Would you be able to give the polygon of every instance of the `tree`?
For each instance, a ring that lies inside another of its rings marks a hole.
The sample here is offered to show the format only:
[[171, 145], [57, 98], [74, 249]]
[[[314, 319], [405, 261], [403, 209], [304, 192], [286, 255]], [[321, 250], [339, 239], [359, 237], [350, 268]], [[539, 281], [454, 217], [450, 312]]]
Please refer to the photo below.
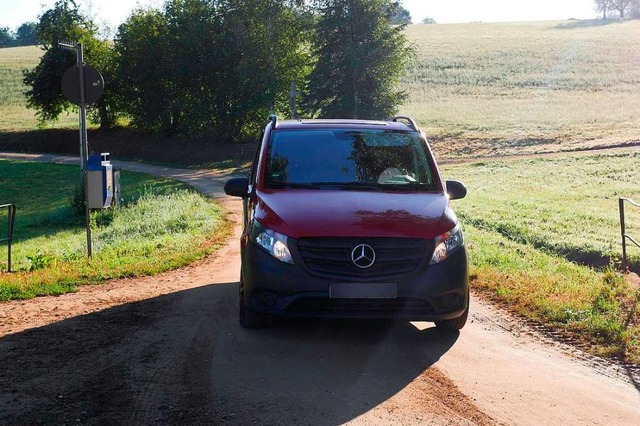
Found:
[[602, 19], [607, 19], [607, 12], [609, 8], [609, 4], [610, 0], [594, 0], [594, 7], [597, 13], [602, 13]]
[[37, 45], [37, 30], [36, 32], [37, 24], [34, 22], [26, 22], [19, 26], [16, 31], [16, 41], [18, 45], [22, 46]]
[[15, 40], [9, 28], [7, 27], [0, 27], [0, 48], [6, 47], [10, 47], [15, 45]]
[[420, 22], [423, 24], [435, 24], [437, 23], [435, 19], [430, 17], [426, 17]]
[[391, 4], [392, 9], [391, 14], [391, 24], [395, 25], [412, 24], [412, 18], [410, 13], [408, 10], [401, 6], [399, 2], [395, 2]]
[[76, 52], [61, 49], [58, 44], [61, 40], [73, 42], [79, 42], [83, 44], [85, 62], [95, 66], [102, 71], [106, 81], [105, 93], [101, 99], [91, 111], [91, 116], [94, 121], [98, 121], [103, 129], [112, 126], [115, 119], [108, 97], [110, 74], [105, 75], [104, 68], [111, 62], [107, 56], [111, 55], [109, 42], [98, 40], [96, 26], [81, 14], [74, 0], [57, 0], [53, 8], [44, 12], [36, 26], [37, 37], [43, 45], [44, 54], [39, 63], [34, 69], [25, 71], [23, 82], [31, 88], [26, 92], [28, 106], [37, 110], [36, 114], [41, 122], [56, 120], [62, 112], [70, 108], [71, 104], [62, 96], [60, 84], [64, 72], [70, 67], [76, 64]]
[[169, 0], [162, 11], [138, 10], [119, 28], [116, 45], [119, 57], [125, 109], [136, 126], [157, 132], [178, 133], [196, 136], [213, 136], [218, 140], [231, 140], [254, 134], [264, 121], [271, 109], [283, 113], [287, 110], [287, 92], [292, 81], [304, 82], [308, 67], [308, 59], [305, 49], [310, 25], [299, 1], [255, 0], [248, 1], [236, 0], [217, 1], [203, 0]]
[[626, 15], [630, 10], [632, 5], [637, 2], [634, 0], [608, 0], [609, 2], [610, 8], [614, 9], [618, 12], [621, 19], [624, 19]]
[[636, 0], [594, 0], [595, 9], [598, 13], [602, 13], [603, 19], [607, 19], [607, 12], [613, 10], [617, 11], [620, 19], [624, 19], [633, 9], [639, 7], [640, 1]]
[[308, 94], [305, 100], [306, 107], [312, 115], [328, 118], [386, 118], [393, 114], [406, 97], [405, 93], [396, 89], [396, 85], [412, 53], [412, 48], [408, 47], [406, 38], [403, 32], [405, 25], [391, 26], [392, 1], [384, 0], [319, 0], [318, 7], [320, 13], [313, 45], [313, 50], [316, 60], [309, 79]]

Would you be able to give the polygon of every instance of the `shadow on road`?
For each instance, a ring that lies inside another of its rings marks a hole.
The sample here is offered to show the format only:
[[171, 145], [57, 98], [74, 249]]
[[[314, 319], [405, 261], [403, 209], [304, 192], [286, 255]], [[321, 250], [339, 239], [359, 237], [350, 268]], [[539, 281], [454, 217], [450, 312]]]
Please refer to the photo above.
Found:
[[318, 321], [288, 322], [276, 328], [263, 330], [243, 330], [237, 323], [236, 301], [237, 283], [210, 285], [120, 306], [4, 337], [0, 341], [0, 424], [60, 424], [64, 423], [167, 424], [245, 423], [250, 422], [284, 424], [336, 424], [351, 420], [390, 398], [423, 373], [451, 348], [459, 333], [441, 333], [432, 328], [421, 331], [409, 323], [349, 322], [326, 322]]

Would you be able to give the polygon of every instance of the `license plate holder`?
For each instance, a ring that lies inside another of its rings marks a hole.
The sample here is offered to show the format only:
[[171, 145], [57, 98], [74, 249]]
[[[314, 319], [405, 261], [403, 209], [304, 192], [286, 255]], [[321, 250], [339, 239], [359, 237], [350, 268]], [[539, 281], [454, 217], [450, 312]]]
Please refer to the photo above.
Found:
[[397, 283], [331, 283], [329, 289], [329, 297], [332, 299], [393, 299], [397, 298]]

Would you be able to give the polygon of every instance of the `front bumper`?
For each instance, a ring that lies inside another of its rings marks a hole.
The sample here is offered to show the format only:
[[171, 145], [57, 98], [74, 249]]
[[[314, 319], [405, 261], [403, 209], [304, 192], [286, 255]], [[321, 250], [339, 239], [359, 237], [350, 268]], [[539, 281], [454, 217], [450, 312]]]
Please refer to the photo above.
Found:
[[[395, 319], [417, 321], [438, 321], [456, 318], [463, 314], [468, 305], [468, 263], [466, 249], [462, 247], [439, 264], [429, 265], [427, 258], [415, 272], [382, 280], [386, 284], [394, 284], [397, 290], [395, 297], [383, 298], [330, 298], [330, 290], [332, 286], [356, 281], [348, 279], [340, 280], [318, 277], [307, 270], [299, 256], [294, 255], [295, 264], [286, 264], [275, 259], [251, 241], [241, 249], [242, 271], [246, 301], [253, 310], [274, 315], [297, 317], [350, 318], [375, 319]], [[372, 284], [382, 284], [378, 281]]]

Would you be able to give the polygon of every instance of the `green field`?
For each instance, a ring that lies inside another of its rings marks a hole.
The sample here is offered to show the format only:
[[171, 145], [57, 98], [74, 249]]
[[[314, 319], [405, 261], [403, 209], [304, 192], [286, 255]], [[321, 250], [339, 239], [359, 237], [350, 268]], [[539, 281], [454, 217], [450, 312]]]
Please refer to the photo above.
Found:
[[[634, 288], [614, 272], [621, 256], [618, 197], [630, 197], [640, 201], [640, 171], [635, 167], [640, 159], [640, 151], [591, 155], [570, 154], [546, 158], [483, 162], [442, 167], [446, 178], [461, 179], [469, 189], [468, 197], [453, 203], [466, 231], [472, 268], [472, 287], [486, 290], [490, 297], [506, 302], [509, 308], [529, 318], [563, 330], [585, 341], [595, 342], [598, 353], [640, 361], [640, 289]], [[627, 214], [627, 232], [640, 239], [640, 209], [629, 208]], [[633, 247], [628, 250], [635, 269], [640, 266], [640, 250]]]
[[[89, 261], [86, 257], [86, 237], [83, 217], [71, 212], [69, 199], [79, 178], [78, 168], [73, 166], [5, 161], [0, 161], [0, 204], [12, 203], [17, 206], [14, 240], [12, 274], [0, 273], [0, 300], [31, 297], [44, 294], [58, 294], [74, 290], [78, 284], [91, 283], [117, 277], [146, 275], [177, 267], [196, 260], [212, 250], [228, 230], [220, 207], [192, 191], [185, 185], [176, 181], [123, 171], [121, 176], [124, 207], [118, 211], [111, 210], [93, 214], [94, 257]], [[3, 209], [0, 213], [0, 238], [6, 237], [7, 212]], [[0, 247], [0, 271], [7, 268], [6, 247], [4, 243]]]
[[[513, 241], [526, 244], [546, 252], [566, 258], [578, 263], [605, 266], [621, 257], [621, 248], [618, 197], [627, 197], [640, 201], [640, 171], [637, 167], [640, 161], [640, 151], [636, 150], [632, 152], [612, 152], [596, 155], [569, 155], [550, 158], [533, 158], [505, 161], [495, 161], [444, 167], [445, 173], [464, 181], [469, 189], [469, 196], [457, 207], [457, 213], [464, 222], [478, 228], [497, 233]], [[640, 240], [640, 208], [627, 208], [627, 231]], [[640, 260], [637, 250], [629, 250], [635, 261]]]
[[[39, 48], [34, 46], [23, 47], [5, 48], [0, 49], [0, 112], [0, 132], [10, 130], [23, 130], [34, 129], [38, 127], [38, 121], [34, 115], [35, 111], [26, 107], [26, 99], [24, 93], [29, 88], [22, 83], [22, 70], [32, 68], [36, 66], [43, 51]], [[48, 127], [59, 128], [77, 126], [77, 114], [71, 111], [67, 114], [63, 114], [58, 122], [46, 124]]]
[[440, 157], [484, 156], [578, 149], [588, 147], [621, 144], [640, 140], [640, 97], [638, 93], [640, 82], [640, 21], [614, 22], [601, 26], [601, 21], [568, 21], [562, 22], [431, 25], [412, 25], [407, 30], [408, 38], [417, 48], [417, 58], [409, 68], [401, 86], [410, 94], [410, 100], [400, 111], [414, 117], [434, 139], [434, 146]]

